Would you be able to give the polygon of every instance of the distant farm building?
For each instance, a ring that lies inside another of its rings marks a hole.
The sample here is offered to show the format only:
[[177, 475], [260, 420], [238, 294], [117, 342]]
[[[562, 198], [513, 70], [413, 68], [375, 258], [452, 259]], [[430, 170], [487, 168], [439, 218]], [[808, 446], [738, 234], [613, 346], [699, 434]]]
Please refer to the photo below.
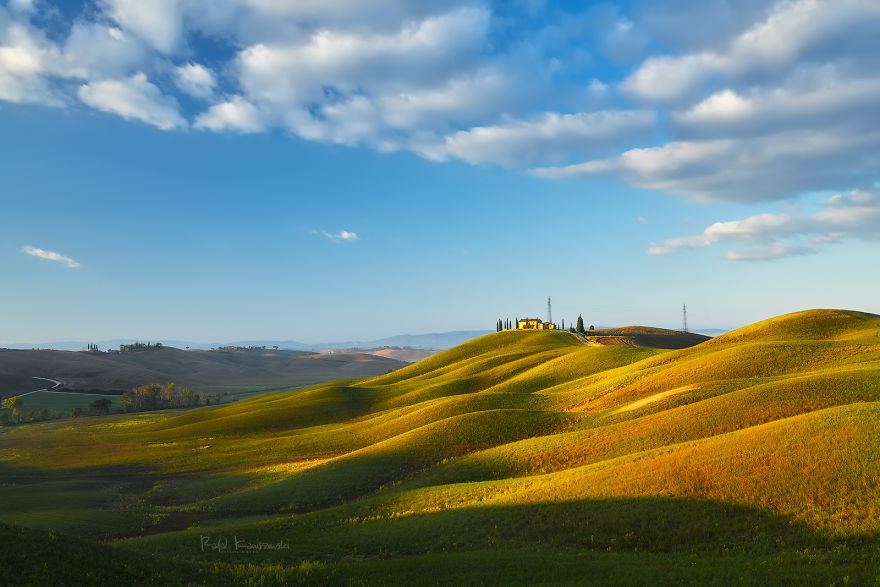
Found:
[[555, 324], [548, 322], [544, 322], [538, 318], [524, 318], [518, 320], [517, 329], [551, 330], [555, 328]]

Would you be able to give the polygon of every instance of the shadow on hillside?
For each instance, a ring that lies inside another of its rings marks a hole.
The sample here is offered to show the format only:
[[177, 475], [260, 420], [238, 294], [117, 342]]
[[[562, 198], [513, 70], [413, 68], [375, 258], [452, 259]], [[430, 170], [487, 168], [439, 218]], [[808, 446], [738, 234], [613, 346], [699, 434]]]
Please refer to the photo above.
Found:
[[0, 511], [0, 522], [52, 530], [87, 538], [105, 538], [142, 535], [184, 529], [192, 523], [193, 515], [182, 511], [161, 511], [151, 504], [150, 495], [154, 488], [169, 481], [156, 470], [134, 465], [120, 465], [48, 470], [39, 468], [0, 463], [0, 502], [5, 506]]
[[[834, 551], [844, 556], [858, 552], [871, 554], [875, 563], [880, 563], [880, 551], [876, 550], [880, 534], [832, 537], [778, 515], [739, 505], [707, 500], [653, 497], [626, 499], [619, 498], [508, 506], [472, 506], [435, 513], [410, 515], [375, 521], [364, 508], [359, 508], [362, 517], [342, 517], [338, 524], [319, 524], [320, 532], [313, 535], [305, 528], [299, 539], [320, 542], [322, 547], [338, 553], [359, 552], [366, 556], [392, 552], [407, 555], [492, 549], [538, 547], [556, 550], [578, 550], [709, 555], [771, 555], [785, 551]], [[333, 512], [314, 513], [320, 518]]]
[[[508, 506], [475, 506], [424, 514], [406, 512], [427, 505], [410, 503], [405, 493], [396, 500], [360, 502], [289, 518], [224, 525], [222, 531], [241, 540], [287, 545], [283, 551], [221, 553], [199, 549], [199, 537], [206, 530], [193, 530], [129, 542], [128, 547], [200, 563], [239, 561], [262, 565], [313, 559], [354, 577], [367, 570], [378, 584], [436, 582], [454, 584], [444, 578], [460, 575], [461, 583], [507, 584], [578, 580], [578, 573], [606, 566], [594, 579], [620, 577], [620, 565], [637, 565], [633, 577], [667, 578], [672, 570], [680, 574], [681, 580], [725, 584], [754, 580], [758, 584], [791, 583], [795, 577], [818, 585], [847, 576], [856, 584], [875, 583], [880, 568], [879, 536], [866, 534], [834, 537], [770, 513], [737, 505], [705, 500], [655, 497], [583, 500]], [[564, 566], [548, 575], [547, 562], [552, 559]], [[391, 502], [401, 508], [399, 513], [387, 511]], [[426, 563], [440, 574], [425, 573]], [[223, 537], [211, 532], [213, 541]], [[696, 564], [699, 574], [691, 574]]]

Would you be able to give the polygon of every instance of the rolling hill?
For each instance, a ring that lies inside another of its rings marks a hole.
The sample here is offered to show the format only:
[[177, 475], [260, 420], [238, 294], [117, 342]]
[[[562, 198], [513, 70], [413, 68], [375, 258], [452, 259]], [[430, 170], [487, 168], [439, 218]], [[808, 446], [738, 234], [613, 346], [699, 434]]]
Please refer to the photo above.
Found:
[[84, 542], [98, 539], [122, 557], [162, 560], [163, 580], [212, 583], [509, 584], [515, 583], [876, 584], [880, 578], [880, 316], [842, 310], [813, 310], [767, 320], [686, 348], [589, 344], [561, 331], [509, 331], [483, 336], [393, 372], [366, 380], [333, 382], [195, 410], [97, 418], [12, 428], [0, 435], [1, 522], [29, 528], [15, 531], [37, 543], [62, 534]]

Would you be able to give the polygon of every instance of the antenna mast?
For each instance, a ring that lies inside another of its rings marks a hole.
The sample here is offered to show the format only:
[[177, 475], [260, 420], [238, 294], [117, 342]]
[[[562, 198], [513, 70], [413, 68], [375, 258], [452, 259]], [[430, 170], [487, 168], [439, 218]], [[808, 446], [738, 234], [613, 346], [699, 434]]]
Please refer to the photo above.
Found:
[[547, 308], [547, 322], [552, 324], [551, 300], [551, 299], [552, 298], [548, 297]]
[[687, 304], [683, 305], [683, 332], [687, 333], [688, 331], [687, 318], [687, 310], [686, 305]]

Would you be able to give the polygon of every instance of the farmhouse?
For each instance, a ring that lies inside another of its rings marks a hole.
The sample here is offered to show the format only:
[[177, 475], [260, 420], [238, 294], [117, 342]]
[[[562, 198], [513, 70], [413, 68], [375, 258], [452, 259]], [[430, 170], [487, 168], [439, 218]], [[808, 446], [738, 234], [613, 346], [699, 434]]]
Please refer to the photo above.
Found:
[[553, 323], [545, 322], [538, 318], [524, 318], [518, 319], [517, 328], [518, 329], [552, 330], [556, 327]]

